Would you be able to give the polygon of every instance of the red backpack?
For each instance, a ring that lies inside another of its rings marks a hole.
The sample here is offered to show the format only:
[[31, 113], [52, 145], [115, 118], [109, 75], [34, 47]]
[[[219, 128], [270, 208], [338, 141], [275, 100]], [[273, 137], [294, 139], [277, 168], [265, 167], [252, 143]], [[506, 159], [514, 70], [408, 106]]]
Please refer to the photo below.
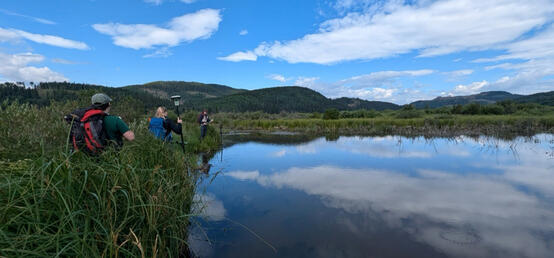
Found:
[[104, 148], [106, 144], [106, 139], [107, 139], [103, 123], [103, 119], [107, 114], [101, 110], [90, 107], [89, 108], [79, 109], [64, 117], [67, 122], [71, 124], [71, 131], [69, 140], [75, 151], [81, 150], [88, 154], [93, 155], [100, 153]]

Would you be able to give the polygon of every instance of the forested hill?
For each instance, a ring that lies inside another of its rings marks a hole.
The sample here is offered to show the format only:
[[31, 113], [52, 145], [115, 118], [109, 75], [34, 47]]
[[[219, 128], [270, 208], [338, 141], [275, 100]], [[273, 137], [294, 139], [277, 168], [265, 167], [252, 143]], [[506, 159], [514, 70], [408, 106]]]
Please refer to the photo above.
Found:
[[417, 101], [410, 103], [417, 108], [435, 108], [445, 106], [464, 105], [470, 103], [489, 104], [504, 100], [513, 100], [523, 96], [522, 95], [512, 94], [508, 92], [502, 91], [491, 91], [487, 92], [483, 92], [478, 94], [463, 96], [458, 96], [438, 97], [432, 100], [427, 100]]
[[549, 91], [551, 92], [538, 93], [530, 95], [520, 97], [514, 100], [517, 102], [524, 103], [537, 103], [543, 105], [547, 105], [554, 106], [554, 91]]
[[173, 81], [157, 81], [139, 85], [129, 85], [122, 88], [137, 92], [150, 94], [162, 99], [168, 99], [174, 95], [181, 95], [183, 103], [201, 99], [214, 98], [247, 91], [241, 89], [237, 89], [223, 85], [215, 84], [206, 84], [195, 82]]
[[[244, 90], [216, 84], [205, 84], [194, 82], [161, 81], [139, 85], [132, 85], [118, 88], [95, 85], [60, 82], [42, 83], [25, 87], [11, 83], [0, 84], [0, 104], [5, 101], [16, 101], [46, 106], [52, 101], [66, 102], [71, 101], [78, 101], [80, 105], [88, 105], [91, 97], [94, 93], [103, 92], [112, 97], [117, 104], [118, 109], [124, 108], [136, 110], [137, 113], [151, 111], [156, 107], [161, 105], [168, 106], [172, 105], [169, 97], [173, 95], [181, 95], [184, 108], [198, 110], [206, 107], [213, 112], [232, 112], [261, 111], [269, 113], [290, 112], [321, 112], [332, 107], [341, 110], [373, 109], [377, 110], [397, 109], [401, 106], [392, 103], [375, 101], [370, 101], [354, 98], [346, 98], [330, 99], [311, 89], [295, 86], [266, 88], [255, 90]], [[502, 91], [493, 91], [467, 96], [439, 97], [432, 100], [418, 101], [411, 103], [418, 108], [434, 108], [443, 106], [462, 105], [474, 102], [485, 104], [506, 100], [511, 100], [515, 102], [532, 103], [547, 105], [554, 105], [554, 91], [534, 94], [526, 96], [514, 94]]]
[[246, 91], [217, 98], [195, 101], [188, 103], [189, 107], [194, 109], [209, 108], [216, 112], [221, 111], [231, 112], [260, 111], [271, 113], [278, 113], [283, 111], [290, 112], [322, 112], [330, 108], [335, 108], [339, 110], [374, 109], [378, 110], [391, 109], [396, 109], [400, 107], [395, 104], [385, 102], [369, 101], [358, 99], [348, 98], [330, 99], [315, 91], [307, 88], [295, 86], [287, 86], [285, 87], [277, 87]]
[[163, 99], [148, 93], [138, 91], [134, 91], [124, 88], [108, 87], [96, 85], [62, 82], [50, 82], [33, 85], [30, 87], [24, 87], [11, 83], [0, 84], [0, 100], [17, 101], [24, 103], [29, 103], [41, 106], [49, 105], [51, 101], [65, 102], [70, 101], [79, 101], [83, 105], [90, 104], [90, 98], [93, 94], [101, 92], [105, 93], [118, 102], [134, 103], [133, 106], [142, 106], [146, 109], [161, 105], [167, 105], [171, 103], [169, 99]]

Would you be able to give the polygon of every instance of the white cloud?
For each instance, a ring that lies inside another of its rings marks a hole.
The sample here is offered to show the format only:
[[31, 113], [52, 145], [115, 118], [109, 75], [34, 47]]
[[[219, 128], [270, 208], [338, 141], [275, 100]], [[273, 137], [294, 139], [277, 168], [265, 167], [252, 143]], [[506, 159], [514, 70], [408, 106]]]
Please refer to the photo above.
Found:
[[88, 45], [82, 42], [71, 40], [56, 36], [51, 35], [39, 34], [35, 34], [20, 30], [14, 29], [5, 29], [0, 27], [0, 42], [5, 41], [13, 41], [17, 40], [24, 39], [38, 43], [50, 45], [59, 47], [76, 49], [83, 50], [87, 50], [89, 49]]
[[298, 86], [306, 87], [311, 88], [315, 86], [315, 82], [321, 78], [317, 77], [300, 77], [295, 81], [295, 85]]
[[248, 31], [244, 29], [245, 30], [241, 30], [239, 33], [239, 35], [243, 36], [248, 34]]
[[461, 70], [458, 70], [449, 72], [445, 72], [447, 75], [456, 77], [465, 76], [473, 74], [474, 70], [470, 69], [465, 69]]
[[267, 78], [273, 80], [281, 82], [285, 83], [288, 79], [283, 76], [284, 75], [276, 74], [270, 74], [272, 75], [268, 75]]
[[14, 55], [0, 53], [0, 74], [4, 80], [9, 81], [41, 82], [54, 81], [68, 81], [68, 79], [62, 75], [51, 70], [45, 66], [43, 67], [27, 66], [31, 63], [38, 63], [44, 61], [44, 56], [32, 53], [12, 54]]
[[213, 9], [203, 9], [193, 13], [187, 14], [174, 18], [165, 26], [161, 27], [156, 25], [146, 24], [121, 24], [117, 23], [95, 24], [91, 26], [96, 30], [101, 33], [112, 36], [113, 44], [123, 47], [135, 49], [150, 48], [157, 46], [176, 46], [183, 42], [190, 42], [196, 40], [209, 38], [217, 30], [222, 18], [219, 10]]
[[554, 75], [554, 25], [551, 25], [543, 30], [528, 38], [508, 44], [503, 47], [508, 53], [491, 58], [483, 58], [474, 60], [474, 62], [494, 62], [510, 60], [512, 61], [487, 66], [484, 70], [500, 69], [511, 70], [515, 71], [515, 75], [505, 76], [487, 86], [488, 90], [507, 90], [517, 93], [528, 94], [543, 91], [551, 91], [554, 87], [554, 80], [544, 78]]
[[70, 65], [78, 64], [82, 64], [82, 62], [77, 62], [73, 61], [60, 58], [53, 58], [50, 60], [54, 63]]
[[248, 52], [236, 52], [228, 56], [224, 57], [218, 57], [217, 59], [225, 61], [237, 62], [244, 61], [256, 61], [258, 56], [251, 51], [246, 51]]
[[465, 69], [461, 70], [457, 70], [448, 72], [443, 72], [442, 74], [446, 75], [448, 81], [455, 81], [460, 79], [463, 77], [470, 75], [474, 73], [474, 70], [470, 69]]
[[466, 85], [458, 85], [454, 88], [453, 93], [455, 95], [466, 95], [479, 93], [486, 90], [483, 89], [490, 84], [488, 81], [484, 80], [480, 82], [474, 82], [470, 84]]
[[169, 49], [168, 47], [161, 47], [163, 48], [156, 49], [153, 53], [147, 54], [142, 57], [146, 58], [163, 58], [171, 56], [173, 54]]
[[56, 23], [56, 22], [49, 20], [41, 18], [31, 16], [18, 13], [3, 9], [0, 9], [0, 12], [5, 14], [8, 15], [26, 18], [43, 24], [51, 25], [55, 25]]
[[554, 16], [554, 4], [548, 0], [492, 0], [488, 1], [474, 0], [462, 0], [428, 1], [424, 0], [409, 4], [398, 4], [405, 1], [383, 1], [387, 4], [376, 4], [357, 12], [351, 12], [341, 18], [329, 20], [322, 23], [318, 32], [306, 35], [298, 39], [287, 41], [264, 42], [253, 51], [256, 55], [285, 60], [291, 63], [305, 62], [309, 63], [328, 64], [352, 60], [366, 60], [389, 57], [417, 51], [421, 57], [440, 55], [463, 51], [491, 49], [514, 40], [532, 30], [550, 22]]
[[428, 69], [421, 70], [391, 71], [380, 71], [352, 77], [334, 82], [320, 82], [318, 77], [301, 77], [296, 80], [295, 85], [307, 87], [315, 90], [330, 98], [347, 97], [359, 98], [369, 100], [389, 101], [399, 103], [403, 103], [410, 102], [419, 98], [428, 96], [417, 89], [405, 89], [397, 80], [404, 77], [418, 77], [432, 74], [436, 71]]

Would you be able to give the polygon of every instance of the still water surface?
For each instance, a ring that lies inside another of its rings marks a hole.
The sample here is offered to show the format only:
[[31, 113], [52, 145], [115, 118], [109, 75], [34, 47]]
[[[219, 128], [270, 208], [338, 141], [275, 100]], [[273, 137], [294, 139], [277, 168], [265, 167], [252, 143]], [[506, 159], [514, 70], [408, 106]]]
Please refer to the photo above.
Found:
[[386, 137], [341, 137], [333, 139], [281, 135], [268, 139], [239, 136], [221, 152], [211, 159], [212, 168], [195, 197], [203, 202], [202, 216], [194, 220], [199, 226], [192, 227], [190, 239], [192, 249], [199, 257], [554, 257], [554, 135], [542, 135], [505, 140], [487, 137], [473, 138], [467, 137], [426, 139], [422, 138]]

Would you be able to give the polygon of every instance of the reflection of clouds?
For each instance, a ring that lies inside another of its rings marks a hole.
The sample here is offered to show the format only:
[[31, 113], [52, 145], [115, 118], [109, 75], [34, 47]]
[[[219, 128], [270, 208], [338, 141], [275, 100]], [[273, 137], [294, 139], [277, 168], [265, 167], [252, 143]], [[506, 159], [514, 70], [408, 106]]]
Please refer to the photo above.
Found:
[[219, 221], [225, 218], [226, 211], [222, 202], [216, 198], [213, 194], [209, 193], [205, 194], [195, 194], [193, 202], [194, 204], [192, 208], [193, 213], [199, 214], [203, 217], [208, 220], [215, 221]]
[[242, 181], [247, 180], [254, 180], [259, 177], [260, 173], [256, 170], [257, 171], [234, 171], [226, 173], [226, 175]]
[[271, 153], [270, 156], [279, 158], [284, 156], [286, 155], [286, 151], [287, 150], [283, 149], [282, 150]]
[[[266, 176], [258, 173], [227, 173], [228, 176], [243, 180], [253, 180], [264, 186], [285, 187], [301, 190], [311, 195], [320, 196], [326, 205], [353, 213], [369, 214], [377, 212], [392, 226], [402, 227], [402, 220], [420, 218], [414, 226], [418, 229], [412, 232], [416, 238], [452, 255], [461, 256], [491, 256], [498, 251], [507, 252], [515, 256], [545, 257], [554, 252], [553, 248], [540, 232], [552, 232], [554, 228], [554, 213], [547, 209], [538, 197], [520, 190], [511, 183], [514, 179], [509, 171], [508, 176], [466, 175], [452, 174], [439, 171], [421, 170], [416, 177], [384, 170], [358, 169], [346, 169], [328, 166], [321, 166], [313, 168], [291, 168], [283, 172]], [[446, 241], [441, 237], [441, 232], [450, 227], [459, 228], [471, 228], [478, 234], [480, 241], [469, 248]], [[519, 177], [528, 178], [536, 176], [535, 172], [527, 171], [526, 173], [518, 172]], [[554, 182], [551, 180], [543, 183], [542, 187], [554, 187]], [[538, 175], [541, 179], [545, 170], [538, 170]], [[516, 182], [523, 181], [516, 177]]]
[[426, 151], [412, 150], [405, 150], [402, 145], [401, 138], [397, 138], [390, 136], [386, 137], [341, 137], [332, 144], [332, 146], [323, 138], [296, 147], [297, 152], [307, 154], [315, 154], [319, 150], [330, 147], [356, 154], [368, 155], [373, 157], [388, 158], [402, 157], [407, 158], [428, 158], [432, 157], [432, 154]]

